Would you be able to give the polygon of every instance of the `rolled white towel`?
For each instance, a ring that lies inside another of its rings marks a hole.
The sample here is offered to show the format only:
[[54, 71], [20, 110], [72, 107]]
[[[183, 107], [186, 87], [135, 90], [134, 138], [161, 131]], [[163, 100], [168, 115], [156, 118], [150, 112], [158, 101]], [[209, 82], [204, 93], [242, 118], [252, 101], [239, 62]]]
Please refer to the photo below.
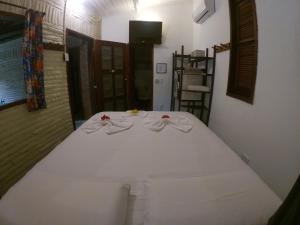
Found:
[[160, 118], [154, 117], [148, 117], [144, 119], [144, 126], [149, 129], [153, 131], [157, 131], [157, 132], [162, 130], [166, 127], [164, 126], [169, 126], [179, 130], [183, 132], [188, 132], [192, 129], [193, 125], [190, 119], [187, 118], [183, 116], [174, 116], [164, 115]]
[[127, 208], [126, 225], [143, 225], [148, 212], [147, 207], [147, 185], [145, 181], [137, 181], [139, 182], [134, 182], [127, 185], [128, 187], [129, 194], [127, 204]]

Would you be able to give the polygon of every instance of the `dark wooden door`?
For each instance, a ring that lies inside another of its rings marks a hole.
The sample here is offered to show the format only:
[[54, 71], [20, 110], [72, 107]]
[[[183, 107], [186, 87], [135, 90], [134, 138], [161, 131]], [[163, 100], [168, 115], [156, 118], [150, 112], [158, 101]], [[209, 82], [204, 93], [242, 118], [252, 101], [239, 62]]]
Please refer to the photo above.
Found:
[[113, 42], [105, 41], [95, 41], [95, 75], [96, 83], [95, 87], [97, 91], [97, 99], [96, 106], [99, 111], [123, 111], [127, 109], [126, 98], [127, 94], [126, 89], [126, 83], [127, 79], [126, 72], [126, 63], [125, 65], [126, 53], [125, 55], [126, 44], [122, 43]]
[[67, 63], [68, 87], [70, 104], [73, 123], [75, 130], [75, 121], [88, 119], [89, 117], [97, 111], [94, 105], [95, 99], [95, 95], [94, 91], [92, 87], [94, 83], [94, 72], [93, 49], [94, 39], [77, 32], [67, 29], [66, 36], [66, 43], [67, 51], [69, 54], [69, 60]]
[[141, 109], [148, 111], [152, 111], [153, 107], [153, 48], [153, 44], [129, 44], [130, 56], [130, 68], [129, 83], [130, 87], [128, 91], [129, 91], [130, 100], [129, 104], [130, 108], [134, 108]]
[[70, 103], [73, 119], [73, 121], [78, 120], [83, 120], [82, 98], [81, 93], [80, 82], [81, 84], [80, 77], [80, 48], [78, 47], [68, 48], [69, 58], [70, 56], [69, 65], [69, 85]]

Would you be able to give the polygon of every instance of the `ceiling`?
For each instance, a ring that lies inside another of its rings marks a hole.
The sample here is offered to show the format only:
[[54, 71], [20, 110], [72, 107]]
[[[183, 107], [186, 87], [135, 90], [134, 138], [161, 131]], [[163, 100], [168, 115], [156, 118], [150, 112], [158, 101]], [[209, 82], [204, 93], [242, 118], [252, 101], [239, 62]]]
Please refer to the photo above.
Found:
[[[167, 4], [171, 2], [182, 1], [188, 1], [186, 0], [81, 0], [85, 6], [92, 9], [98, 14], [101, 16], [105, 16], [116, 13], [136, 10], [143, 9], [150, 7]], [[77, 1], [79, 0], [74, 0]]]

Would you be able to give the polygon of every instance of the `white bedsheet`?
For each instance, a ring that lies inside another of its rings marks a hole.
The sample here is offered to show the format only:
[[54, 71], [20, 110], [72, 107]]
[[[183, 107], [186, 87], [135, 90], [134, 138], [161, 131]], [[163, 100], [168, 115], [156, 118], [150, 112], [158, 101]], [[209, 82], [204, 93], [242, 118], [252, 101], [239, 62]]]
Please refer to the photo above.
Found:
[[[145, 128], [141, 117], [132, 117], [134, 124], [130, 129], [113, 135], [108, 135], [100, 130], [88, 135], [80, 129], [74, 132], [44, 159], [40, 162], [0, 200], [0, 225], [118, 225], [122, 223], [127, 202], [124, 184], [130, 184], [138, 182], [144, 182], [148, 184], [147, 205], [145, 215], [145, 224], [158, 225], [215, 225], [264, 225], [269, 217], [277, 208], [281, 202], [277, 196], [269, 189], [247, 165], [242, 162], [232, 150], [201, 122], [191, 114], [182, 112], [149, 112], [149, 115], [160, 118], [163, 114], [186, 116], [193, 122], [193, 128], [189, 133], [184, 133], [171, 127], [166, 127], [160, 132], [154, 132]], [[117, 112], [111, 113], [107, 112], [107, 116], [122, 117], [125, 113]]]

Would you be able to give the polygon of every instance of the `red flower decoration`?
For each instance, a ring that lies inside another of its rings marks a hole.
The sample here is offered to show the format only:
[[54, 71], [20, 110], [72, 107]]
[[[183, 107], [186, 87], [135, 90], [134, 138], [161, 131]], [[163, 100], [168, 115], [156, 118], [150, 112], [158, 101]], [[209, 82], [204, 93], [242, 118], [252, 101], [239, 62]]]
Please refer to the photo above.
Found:
[[168, 115], [164, 115], [160, 118], [165, 119], [169, 119], [171, 117]]
[[105, 114], [101, 117], [101, 121], [110, 120], [110, 117], [105, 115]]

